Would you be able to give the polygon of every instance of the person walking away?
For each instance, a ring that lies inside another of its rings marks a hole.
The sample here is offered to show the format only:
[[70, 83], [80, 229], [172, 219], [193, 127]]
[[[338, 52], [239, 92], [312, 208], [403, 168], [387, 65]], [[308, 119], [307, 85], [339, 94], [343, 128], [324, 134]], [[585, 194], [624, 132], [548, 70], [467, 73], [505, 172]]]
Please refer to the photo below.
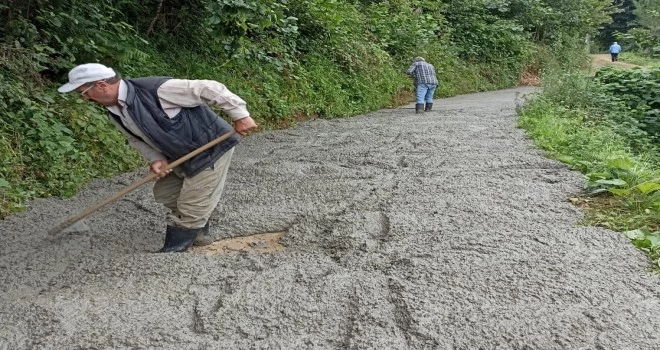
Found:
[[[194, 157], [172, 170], [162, 171], [168, 164], [217, 138], [234, 130], [241, 136], [258, 127], [247, 110], [245, 101], [230, 91], [221, 83], [211, 80], [187, 80], [164, 77], [149, 77], [123, 80], [113, 69], [100, 64], [90, 63], [74, 67], [68, 74], [69, 81], [57, 90], [63, 94], [76, 90], [85, 101], [91, 101], [105, 107], [109, 112], [109, 119], [127, 138], [129, 144], [140, 152], [150, 163], [150, 170], [159, 176], [153, 188], [155, 200], [171, 210], [165, 232], [165, 244], [158, 252], [184, 252], [194, 243], [211, 243], [209, 235], [209, 218], [219, 202], [234, 149], [242, 137], [235, 135]], [[233, 120], [233, 126], [214, 113], [208, 105], [217, 106]]]
[[423, 57], [416, 57], [414, 61], [407, 71], [407, 74], [413, 77], [416, 94], [416, 104], [415, 109], [417, 114], [430, 111], [432, 110], [434, 92], [438, 86], [438, 82], [434, 66], [426, 61]]
[[610, 46], [609, 51], [611, 55], [612, 62], [618, 61], [618, 56], [621, 51], [621, 46], [616, 42], [612, 42], [614, 43]]

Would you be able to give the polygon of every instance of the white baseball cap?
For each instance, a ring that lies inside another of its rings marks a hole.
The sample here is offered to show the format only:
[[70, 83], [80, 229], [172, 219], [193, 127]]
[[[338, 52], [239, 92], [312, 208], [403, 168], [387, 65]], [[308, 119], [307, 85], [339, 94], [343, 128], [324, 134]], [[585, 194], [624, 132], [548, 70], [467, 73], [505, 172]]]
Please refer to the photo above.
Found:
[[113, 69], [97, 63], [87, 63], [89, 64], [84, 64], [74, 67], [68, 74], [69, 82], [57, 89], [61, 93], [65, 93], [73, 91], [82, 85], [88, 83], [110, 78], [111, 78], [117, 75]]

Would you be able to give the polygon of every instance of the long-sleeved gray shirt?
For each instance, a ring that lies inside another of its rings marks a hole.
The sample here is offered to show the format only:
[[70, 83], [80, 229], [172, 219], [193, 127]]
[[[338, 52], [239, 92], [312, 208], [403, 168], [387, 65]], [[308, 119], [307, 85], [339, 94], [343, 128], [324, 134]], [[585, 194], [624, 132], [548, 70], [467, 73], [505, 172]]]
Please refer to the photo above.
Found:
[[[221, 109], [234, 121], [250, 116], [245, 101], [230, 91], [222, 84], [216, 81], [208, 80], [193, 80], [171, 79], [159, 86], [157, 94], [164, 112], [171, 118], [175, 117], [182, 108], [195, 107], [204, 104], [213, 105]], [[122, 79], [119, 86], [118, 105], [106, 107], [109, 111], [119, 116], [123, 126], [118, 125], [114, 118], [109, 118], [127, 138], [130, 145], [136, 149], [150, 162], [167, 159], [156, 146], [151, 144], [133, 120], [126, 108], [127, 86]], [[137, 138], [126, 131], [124, 127], [128, 129], [142, 139]]]

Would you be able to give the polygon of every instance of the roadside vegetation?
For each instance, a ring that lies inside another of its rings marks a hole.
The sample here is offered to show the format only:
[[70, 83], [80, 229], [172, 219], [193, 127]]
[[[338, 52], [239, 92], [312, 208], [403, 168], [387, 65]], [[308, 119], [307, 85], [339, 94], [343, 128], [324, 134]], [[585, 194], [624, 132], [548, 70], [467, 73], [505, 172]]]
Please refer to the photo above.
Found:
[[648, 55], [643, 55], [633, 52], [627, 53], [629, 52], [625, 52], [620, 55], [620, 60], [626, 62], [644, 67], [653, 68], [660, 68], [660, 54], [656, 57], [646, 56]]
[[[601, 68], [591, 77], [584, 74], [588, 60], [581, 52], [548, 65], [542, 74], [543, 92], [524, 105], [520, 107], [520, 125], [550, 157], [561, 161], [585, 174], [585, 192], [570, 200], [586, 210], [585, 224], [602, 226], [623, 232], [637, 247], [648, 252], [656, 273], [660, 271], [660, 69], [644, 62], [655, 62], [658, 58], [655, 49], [649, 48], [633, 53], [628, 53], [626, 58], [635, 58], [637, 63], [647, 68], [622, 69], [609, 66]], [[633, 32], [646, 31], [652, 29], [642, 26]], [[656, 32], [655, 43], [660, 42], [660, 32]], [[625, 33], [617, 32], [612, 35], [622, 37]]]

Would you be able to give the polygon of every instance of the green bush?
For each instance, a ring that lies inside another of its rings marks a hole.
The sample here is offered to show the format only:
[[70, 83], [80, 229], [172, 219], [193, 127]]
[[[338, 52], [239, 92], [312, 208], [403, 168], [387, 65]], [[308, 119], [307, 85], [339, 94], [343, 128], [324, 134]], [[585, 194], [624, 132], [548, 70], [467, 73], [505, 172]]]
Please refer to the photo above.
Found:
[[604, 92], [610, 96], [614, 100], [623, 102], [627, 108], [633, 112], [633, 116], [639, 123], [639, 127], [643, 130], [647, 132], [652, 139], [651, 141], [657, 141], [660, 136], [660, 69], [654, 69], [643, 71], [638, 69], [634, 70], [623, 70], [610, 67], [604, 67], [597, 72], [595, 78], [596, 82], [602, 86]]
[[57, 196], [67, 197], [75, 194], [81, 184], [96, 177], [107, 176], [132, 169], [141, 163], [140, 158], [125, 145], [125, 140], [118, 132], [114, 131], [105, 117], [97, 108], [89, 104], [85, 104], [76, 96], [61, 96], [54, 92], [36, 91], [21, 83], [7, 79], [0, 72], [0, 113], [3, 117], [0, 121], [0, 142], [3, 160], [0, 167], [0, 198], [4, 204], [0, 209], [0, 217], [8, 210], [20, 208], [23, 199], [36, 197]]

